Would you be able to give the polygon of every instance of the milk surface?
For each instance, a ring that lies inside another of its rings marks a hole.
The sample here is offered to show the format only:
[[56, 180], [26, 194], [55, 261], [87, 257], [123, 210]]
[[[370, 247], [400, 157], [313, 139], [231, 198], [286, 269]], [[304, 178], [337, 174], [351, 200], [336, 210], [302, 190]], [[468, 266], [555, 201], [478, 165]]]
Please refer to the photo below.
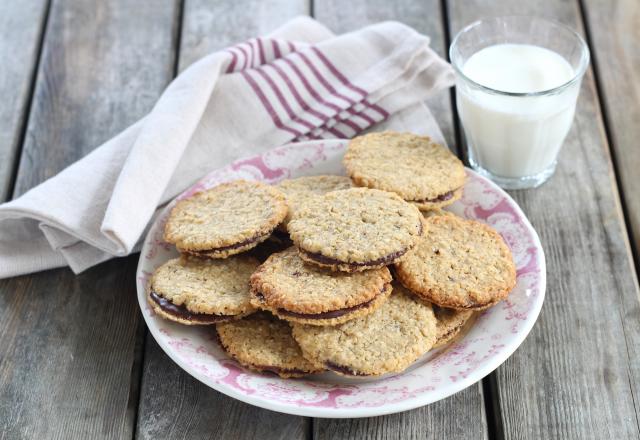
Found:
[[[504, 177], [518, 177], [531, 176], [542, 172], [553, 166], [560, 148], [570, 128], [573, 118], [578, 91], [578, 84], [553, 94], [541, 96], [511, 96], [493, 93], [458, 82], [457, 104], [467, 139], [471, 146], [472, 158], [476, 163], [493, 174]], [[500, 44], [484, 48], [472, 55], [465, 63], [462, 70], [465, 76], [478, 84], [500, 92], [523, 93], [543, 92], [568, 83], [574, 76], [574, 69], [561, 55], [548, 49], [533, 45], [515, 44]]]

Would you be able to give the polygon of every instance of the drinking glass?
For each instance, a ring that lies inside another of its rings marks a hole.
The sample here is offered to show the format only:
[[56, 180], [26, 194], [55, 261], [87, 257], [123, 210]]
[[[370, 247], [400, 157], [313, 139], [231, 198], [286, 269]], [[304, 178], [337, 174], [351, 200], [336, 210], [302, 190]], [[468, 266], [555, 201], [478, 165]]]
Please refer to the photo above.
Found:
[[[555, 171], [558, 154], [571, 126], [582, 79], [589, 62], [589, 50], [584, 40], [573, 30], [559, 23], [541, 18], [521, 16], [482, 19], [468, 25], [457, 34], [450, 47], [450, 58], [456, 74], [456, 103], [467, 143], [468, 160], [472, 168], [507, 189], [535, 188], [545, 182]], [[563, 57], [573, 69], [573, 77], [565, 83], [551, 89], [526, 93], [515, 93], [497, 90], [477, 83], [464, 74], [464, 65], [471, 56], [483, 48], [499, 44], [520, 44], [533, 45], [552, 50]]]

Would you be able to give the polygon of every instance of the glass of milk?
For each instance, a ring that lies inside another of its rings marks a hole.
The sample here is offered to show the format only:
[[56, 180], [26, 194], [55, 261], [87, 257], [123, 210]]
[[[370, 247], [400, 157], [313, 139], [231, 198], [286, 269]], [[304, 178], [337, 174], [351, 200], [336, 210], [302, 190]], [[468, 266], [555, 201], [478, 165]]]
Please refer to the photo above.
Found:
[[546, 181], [554, 172], [559, 151], [572, 123], [581, 81], [589, 62], [589, 53], [586, 43], [576, 32], [561, 24], [539, 18], [518, 16], [484, 19], [471, 24], [458, 33], [450, 47], [450, 58], [456, 72], [456, 102], [467, 143], [468, 160], [472, 167], [504, 188], [513, 189], [536, 187]]

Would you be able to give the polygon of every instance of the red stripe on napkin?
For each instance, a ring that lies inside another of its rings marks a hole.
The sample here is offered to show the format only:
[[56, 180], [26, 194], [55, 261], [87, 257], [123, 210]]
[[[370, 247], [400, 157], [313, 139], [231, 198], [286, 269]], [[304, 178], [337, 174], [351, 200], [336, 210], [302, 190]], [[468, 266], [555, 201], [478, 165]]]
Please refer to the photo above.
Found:
[[277, 127], [290, 133], [297, 137], [302, 135], [303, 133], [299, 131], [284, 125], [269, 101], [253, 78], [249, 75], [248, 75], [246, 71], [242, 71], [241, 73], [252, 89], [258, 97], [268, 113]]
[[299, 123], [310, 129], [316, 128], [317, 126], [303, 119], [296, 115], [289, 105], [281, 91], [277, 86], [270, 76], [261, 68], [258, 68], [253, 70], [258, 73], [267, 83], [271, 89], [289, 117], [294, 121]]

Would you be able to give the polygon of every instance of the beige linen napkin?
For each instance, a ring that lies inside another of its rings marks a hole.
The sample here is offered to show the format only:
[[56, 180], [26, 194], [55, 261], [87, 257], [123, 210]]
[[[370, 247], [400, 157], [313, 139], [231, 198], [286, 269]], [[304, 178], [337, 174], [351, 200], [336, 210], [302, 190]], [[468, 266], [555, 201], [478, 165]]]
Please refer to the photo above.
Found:
[[0, 278], [68, 265], [76, 273], [115, 256], [124, 256], [133, 252], [158, 208], [174, 197], [207, 172], [241, 157], [258, 153], [285, 143], [330, 138], [349, 138], [384, 121], [390, 127], [418, 130], [428, 126], [432, 135], [438, 130], [433, 118], [421, 102], [433, 92], [451, 86], [453, 81], [451, 67], [430, 49], [428, 38], [400, 23], [386, 22], [338, 36], [310, 18], [303, 17], [292, 20], [269, 36], [253, 39], [210, 55], [193, 64], [171, 83], [148, 115], [77, 162], [14, 201], [0, 205]]

